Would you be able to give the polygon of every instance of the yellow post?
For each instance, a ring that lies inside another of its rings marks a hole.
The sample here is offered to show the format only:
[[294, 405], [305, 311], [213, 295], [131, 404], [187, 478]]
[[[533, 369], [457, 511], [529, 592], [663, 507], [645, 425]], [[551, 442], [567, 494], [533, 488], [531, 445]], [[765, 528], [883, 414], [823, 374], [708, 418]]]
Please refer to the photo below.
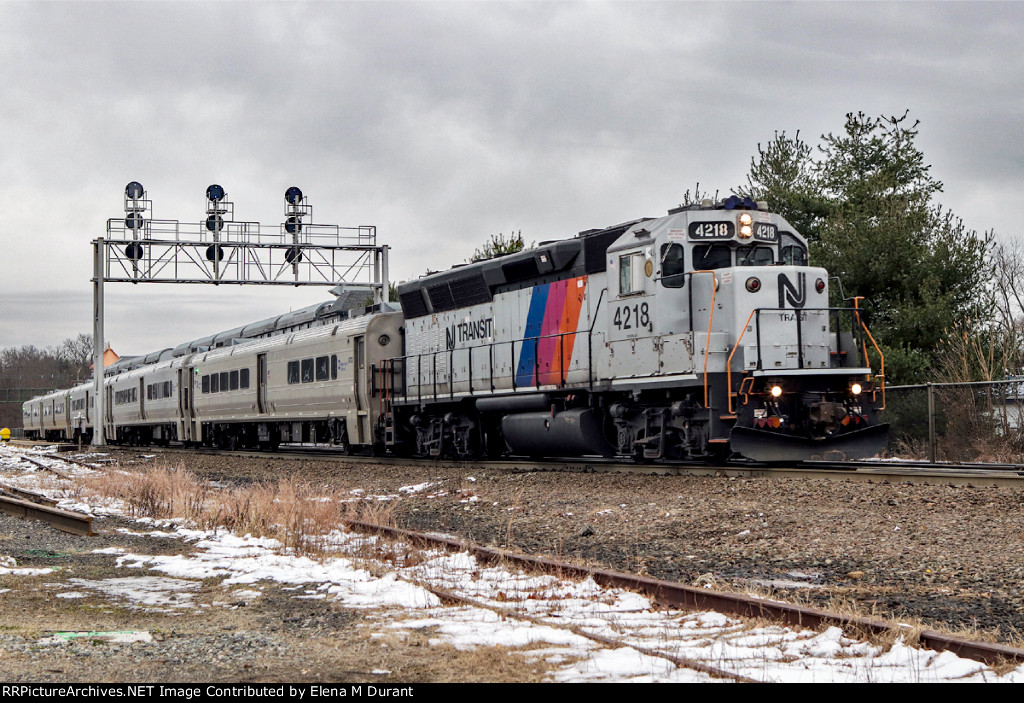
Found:
[[10, 428], [3, 427], [5, 428], [0, 429], [0, 441], [5, 443], [9, 441], [11, 434]]

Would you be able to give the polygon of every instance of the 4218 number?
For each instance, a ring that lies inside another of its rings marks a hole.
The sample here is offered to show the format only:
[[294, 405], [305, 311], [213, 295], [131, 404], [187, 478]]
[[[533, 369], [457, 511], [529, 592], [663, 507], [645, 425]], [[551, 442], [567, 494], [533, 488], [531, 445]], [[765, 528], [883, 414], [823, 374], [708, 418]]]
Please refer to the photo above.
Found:
[[618, 328], [622, 330], [645, 328], [649, 326], [651, 322], [648, 303], [644, 302], [639, 304], [621, 306], [616, 309], [613, 320], [613, 324]]

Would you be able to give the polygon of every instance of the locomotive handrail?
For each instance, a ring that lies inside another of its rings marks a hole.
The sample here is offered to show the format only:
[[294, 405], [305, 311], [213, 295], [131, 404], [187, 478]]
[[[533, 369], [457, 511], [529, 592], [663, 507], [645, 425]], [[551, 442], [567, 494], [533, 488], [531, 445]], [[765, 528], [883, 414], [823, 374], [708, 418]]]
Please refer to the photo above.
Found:
[[[876, 341], [871, 334], [862, 318], [859, 307], [856, 304], [858, 299], [855, 299], [855, 315], [866, 335], [871, 340], [874, 347], [879, 356], [880, 362], [880, 373], [875, 377], [881, 380], [882, 405], [878, 410], [884, 410], [886, 406], [885, 377], [884, 360], [884, 356]], [[867, 359], [865, 350], [865, 361]]]
[[[559, 387], [565, 386], [569, 371], [566, 367], [564, 341], [565, 336], [587, 334], [588, 340], [592, 338], [593, 324], [589, 329], [543, 335], [537, 335], [518, 340], [495, 342], [486, 345], [488, 350], [490, 390], [495, 391], [494, 358], [494, 348], [505, 344], [509, 345], [511, 356], [510, 375], [512, 393], [524, 387], [516, 383], [517, 367], [515, 361], [515, 348], [517, 344], [524, 345], [531, 343], [538, 345], [541, 339], [557, 339], [559, 350], [558, 357]], [[410, 369], [409, 361], [415, 359], [417, 363], [416, 376], [417, 402], [423, 402], [423, 361], [425, 357], [430, 357], [431, 371], [432, 399], [439, 399], [437, 359], [439, 354], [446, 354], [448, 358], [448, 380], [449, 388], [446, 396], [452, 401], [455, 397], [454, 386], [456, 382], [454, 367], [455, 352], [463, 350], [453, 348], [389, 358], [390, 373], [394, 374], [396, 366], [401, 363], [403, 367], [402, 373], [407, 373]], [[468, 385], [468, 395], [475, 395], [473, 384], [472, 351], [475, 347], [465, 347], [468, 357], [468, 376], [464, 379]], [[535, 381], [530, 385], [537, 388], [542, 387], [539, 354], [535, 354], [533, 364], [533, 377]], [[592, 345], [588, 345], [588, 382], [593, 388]], [[402, 400], [409, 400], [409, 384], [405, 383], [400, 396]], [[400, 394], [393, 390], [392, 397], [397, 399]]]
[[731, 372], [731, 362], [736, 351], [739, 347], [743, 337], [748, 328], [751, 319], [754, 315], [757, 309], [752, 309], [745, 322], [742, 330], [726, 361], [727, 383], [728, 409], [730, 415], [734, 414], [732, 399]]
[[[851, 312], [855, 319], [855, 324], [859, 325], [872, 343], [880, 359], [880, 373], [875, 377], [881, 380], [882, 405], [878, 410], [885, 410], [885, 389], [884, 356], [867, 327], [861, 314], [862, 310], [856, 306], [856, 300], [854, 307], [835, 308], [831, 307], [819, 308], [754, 308], [748, 317], [730, 353], [726, 363], [727, 385], [729, 404], [729, 414], [733, 413], [731, 374], [731, 363], [736, 350], [740, 348], [742, 340], [749, 326], [751, 317], [755, 318], [755, 332], [757, 336], [757, 361], [756, 370], [763, 371], [763, 361], [761, 355], [760, 332], [760, 316], [762, 312], [789, 312], [795, 315], [797, 327], [798, 369], [804, 369], [802, 337], [802, 312], [828, 312], [836, 317], [837, 351], [841, 351], [838, 345], [840, 325], [838, 315], [843, 312]], [[864, 364], [870, 367], [865, 344], [863, 354]]]
[[[494, 348], [507, 343], [510, 349], [510, 374], [512, 392], [516, 392], [520, 388], [516, 379], [515, 344], [524, 345], [531, 342], [539, 345], [541, 339], [559, 338], [559, 386], [565, 386], [568, 371], [565, 367], [564, 348], [564, 338], [569, 335], [587, 334], [588, 344], [588, 384], [592, 391], [594, 382], [592, 346], [593, 331], [597, 323], [597, 315], [605, 293], [602, 288], [594, 311], [591, 315], [592, 322], [588, 329], [545, 335], [537, 335], [518, 340], [510, 340], [506, 342], [493, 342], [487, 345], [488, 351], [488, 368], [490, 391], [495, 391], [494, 360]], [[417, 391], [417, 402], [422, 402], [422, 367], [423, 357], [431, 357], [432, 371], [433, 399], [438, 398], [437, 385], [437, 355], [445, 352], [449, 353], [449, 399], [454, 399], [454, 354], [456, 348], [391, 358], [395, 362], [401, 361], [404, 366], [403, 374], [408, 371], [407, 361], [413, 358], [417, 361], [416, 383]], [[469, 356], [468, 373], [469, 394], [474, 395], [472, 371], [472, 347], [466, 347]], [[541, 388], [539, 364], [539, 355], [535, 354], [534, 369], [535, 387]], [[403, 387], [402, 400], [409, 400], [407, 383]]]
[[587, 341], [588, 343], [588, 380], [589, 390], [593, 393], [594, 384], [593, 361], [593, 356], [592, 352], [593, 346], [593, 330], [596, 325], [601, 304], [607, 288], [601, 288], [596, 306], [591, 316], [591, 325], [588, 331]]
[[[714, 270], [695, 270], [691, 272], [687, 272], [687, 275], [706, 274], [711, 274], [713, 282], [711, 300], [709, 308], [709, 317], [706, 335], [706, 341], [704, 353], [704, 365], [703, 369], [704, 383], [704, 407], [707, 408], [709, 397], [707, 368], [708, 358], [710, 351], [710, 342], [712, 331], [714, 308], [718, 286], [718, 281], [717, 276]], [[690, 329], [691, 335], [693, 332], [693, 312], [692, 293], [693, 285], [689, 286], [689, 307]]]

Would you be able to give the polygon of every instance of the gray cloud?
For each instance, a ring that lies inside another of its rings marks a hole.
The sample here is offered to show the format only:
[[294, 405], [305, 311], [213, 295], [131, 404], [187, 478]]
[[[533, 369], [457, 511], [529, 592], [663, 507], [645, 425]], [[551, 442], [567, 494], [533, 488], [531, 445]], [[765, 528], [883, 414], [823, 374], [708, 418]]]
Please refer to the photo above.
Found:
[[[779, 130], [797, 131], [814, 144], [821, 133], [840, 130], [847, 111], [910, 115], [922, 121], [919, 143], [946, 188], [941, 200], [977, 229], [1014, 230], [1000, 213], [1021, 210], [1022, 151], [1018, 131], [1024, 58], [1017, 48], [1024, 5], [1007, 3], [7, 3], [0, 13], [0, 61], [4, 90], [0, 119], [4, 143], [0, 187], [4, 314], [0, 326], [0, 344], [50, 344], [89, 328], [91, 239], [103, 234], [106, 219], [120, 215], [123, 184], [136, 178], [148, 186], [156, 218], [201, 220], [206, 184], [220, 182], [234, 201], [236, 218], [273, 225], [282, 219], [282, 192], [295, 183], [309, 195], [317, 222], [378, 225], [381, 241], [392, 245], [392, 274], [402, 279], [464, 260], [489, 234], [521, 229], [527, 241], [569, 236], [580, 230], [665, 211], [697, 183], [724, 192], [742, 182], [755, 148]], [[215, 320], [226, 327], [279, 311], [297, 299], [312, 302], [317, 293], [286, 291], [241, 304], [219, 290], [200, 293], [137, 286], [132, 294], [158, 310], [162, 299], [172, 300], [160, 326], [112, 313], [110, 337], [135, 351], [206, 334]]]

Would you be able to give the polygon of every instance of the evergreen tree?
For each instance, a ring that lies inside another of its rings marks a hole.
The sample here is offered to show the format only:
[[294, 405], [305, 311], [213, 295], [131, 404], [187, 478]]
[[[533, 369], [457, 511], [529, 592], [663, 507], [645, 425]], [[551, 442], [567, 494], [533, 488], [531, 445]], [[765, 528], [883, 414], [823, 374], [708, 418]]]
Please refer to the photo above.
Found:
[[521, 251], [526, 247], [520, 230], [518, 233], [511, 233], [507, 239], [502, 232], [497, 235], [492, 235], [488, 241], [482, 247], [475, 250], [473, 256], [469, 259], [469, 263], [473, 263], [490, 259]]
[[990, 270], [987, 257], [992, 237], [965, 228], [964, 223], [933, 200], [943, 187], [932, 175], [921, 151], [915, 145], [918, 123], [909, 124], [908, 116], [871, 118], [862, 113], [848, 113], [843, 133], [823, 135], [817, 158], [801, 139], [779, 134], [753, 159], [747, 187], [736, 190], [768, 201], [770, 208], [784, 216], [811, 241], [811, 260], [840, 278], [846, 296], [864, 296], [864, 307], [871, 312], [872, 328], [885, 353], [887, 374], [892, 382], [915, 382], [925, 379], [946, 332], [964, 318], [982, 319], [987, 314], [983, 301]]
[[827, 213], [827, 204], [818, 187], [815, 171], [816, 165], [812, 158], [813, 148], [802, 140], [798, 130], [794, 137], [788, 137], [784, 131], [775, 133], [775, 138], [764, 147], [758, 143], [758, 157], [752, 157], [747, 186], [736, 189], [737, 194], [759, 201], [767, 201], [770, 210], [781, 215], [811, 242], [819, 241], [821, 224]]

